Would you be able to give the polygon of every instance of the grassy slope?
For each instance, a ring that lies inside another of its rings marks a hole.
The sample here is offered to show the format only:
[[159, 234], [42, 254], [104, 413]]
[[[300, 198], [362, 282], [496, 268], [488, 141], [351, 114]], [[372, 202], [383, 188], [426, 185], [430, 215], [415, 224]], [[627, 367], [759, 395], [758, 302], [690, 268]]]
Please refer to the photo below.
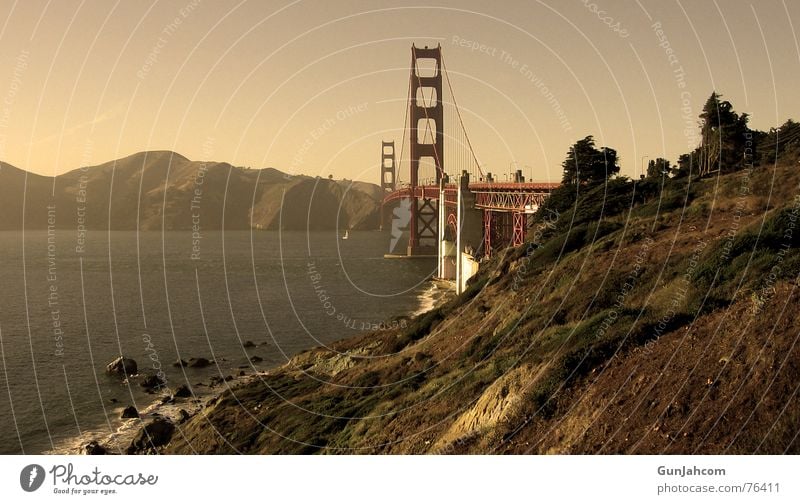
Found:
[[484, 266], [468, 292], [452, 302], [414, 320], [406, 328], [375, 332], [302, 354], [262, 379], [226, 392], [182, 426], [166, 452], [329, 453], [356, 452], [381, 453], [641, 453], [800, 452], [800, 401], [797, 396], [800, 359], [797, 277], [800, 267], [797, 248], [800, 231], [784, 236], [793, 226], [794, 197], [800, 190], [800, 175], [796, 168], [759, 168], [749, 176], [741, 172], [701, 181], [672, 181], [664, 188], [642, 186], [635, 195], [622, 183], [584, 195], [580, 207], [562, 212], [554, 226], [535, 225], [531, 238], [537, 242], [500, 255]]

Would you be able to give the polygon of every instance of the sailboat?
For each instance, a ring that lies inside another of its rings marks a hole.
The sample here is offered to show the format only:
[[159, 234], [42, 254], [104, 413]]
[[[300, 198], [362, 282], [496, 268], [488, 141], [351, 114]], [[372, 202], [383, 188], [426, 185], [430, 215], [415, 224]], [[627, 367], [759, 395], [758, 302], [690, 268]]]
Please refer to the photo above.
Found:
[[342, 240], [347, 240], [349, 237], [349, 230], [345, 230], [345, 232], [343, 236], [342, 235]]

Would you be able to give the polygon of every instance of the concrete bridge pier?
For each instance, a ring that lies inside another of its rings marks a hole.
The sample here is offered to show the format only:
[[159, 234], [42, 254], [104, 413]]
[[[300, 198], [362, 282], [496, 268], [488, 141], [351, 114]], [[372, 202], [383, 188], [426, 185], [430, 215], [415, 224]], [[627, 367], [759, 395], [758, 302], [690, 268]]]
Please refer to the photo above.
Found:
[[[457, 295], [466, 289], [466, 282], [478, 271], [478, 263], [477, 258], [481, 252], [481, 248], [483, 244], [483, 212], [475, 207], [475, 196], [469, 189], [469, 174], [465, 171], [459, 178], [455, 195], [455, 202], [447, 201], [444, 185], [440, 183], [439, 194], [439, 214], [438, 218], [439, 236], [439, 241], [437, 249], [437, 270], [440, 278], [454, 281]], [[455, 208], [448, 208], [448, 203], [455, 203]]]

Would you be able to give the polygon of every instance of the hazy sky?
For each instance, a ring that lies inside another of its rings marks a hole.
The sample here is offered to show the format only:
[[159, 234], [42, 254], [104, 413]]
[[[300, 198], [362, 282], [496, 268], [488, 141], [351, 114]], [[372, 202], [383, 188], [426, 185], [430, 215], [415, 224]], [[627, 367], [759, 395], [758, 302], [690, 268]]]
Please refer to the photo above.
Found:
[[[800, 52], [794, 27], [800, 28], [800, 1], [531, 1], [359, 1], [337, 0], [264, 1], [174, 0], [153, 2], [97, 0], [18, 1], [0, 0], [0, 160], [48, 176], [147, 150], [170, 149], [189, 157], [255, 167], [271, 166], [291, 173], [328, 174], [377, 182], [381, 139], [401, 141], [411, 46], [441, 43], [456, 95], [478, 157], [488, 170], [503, 173], [514, 160], [539, 180], [560, 179], [560, 164], [571, 142], [588, 134], [619, 151], [624, 175], [638, 173], [644, 156], [675, 158], [695, 144], [696, 117], [712, 89], [716, 89], [739, 110], [752, 113], [751, 125], [765, 130], [791, 117], [800, 118]], [[472, 41], [485, 48], [473, 51]]]

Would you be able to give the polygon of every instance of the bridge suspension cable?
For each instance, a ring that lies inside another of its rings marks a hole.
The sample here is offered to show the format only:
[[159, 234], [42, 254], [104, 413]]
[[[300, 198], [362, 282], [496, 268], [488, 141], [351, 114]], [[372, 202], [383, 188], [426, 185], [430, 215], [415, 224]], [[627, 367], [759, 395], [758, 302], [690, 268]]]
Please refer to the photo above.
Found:
[[403, 164], [403, 158], [405, 150], [405, 145], [408, 134], [408, 126], [410, 115], [411, 93], [412, 76], [409, 76], [405, 112], [404, 124], [401, 145], [400, 156], [397, 163], [398, 167], [396, 173], [397, 186], [399, 186], [402, 179], [401, 175], [403, 172], [402, 168]]
[[448, 73], [444, 56], [441, 57], [442, 67], [445, 78], [447, 82], [450, 95], [457, 118], [465, 139], [466, 145], [472, 158], [471, 161], [474, 161], [477, 173], [473, 173], [473, 175], [478, 175], [483, 178], [484, 174], [476, 155], [475, 154], [474, 149], [467, 133], [460, 110], [455, 96], [450, 78]]

